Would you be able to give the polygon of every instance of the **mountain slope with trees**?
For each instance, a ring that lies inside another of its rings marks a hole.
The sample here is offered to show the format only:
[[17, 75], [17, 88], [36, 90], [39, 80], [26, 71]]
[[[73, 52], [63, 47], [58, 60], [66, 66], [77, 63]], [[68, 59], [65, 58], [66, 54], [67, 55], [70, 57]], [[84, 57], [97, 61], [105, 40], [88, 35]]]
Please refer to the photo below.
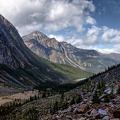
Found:
[[[39, 90], [39, 92], [38, 96], [31, 97], [31, 98], [22, 103], [18, 104], [20, 102], [15, 100], [13, 105], [12, 103], [10, 108], [9, 106], [9, 109], [4, 108], [8, 108], [8, 106], [0, 107], [0, 111], [3, 108], [5, 113], [7, 113], [2, 116], [0, 116], [1, 119], [4, 118], [8, 119], [11, 118], [14, 120], [20, 119], [24, 120], [29, 119], [35, 119], [39, 120], [44, 119], [42, 120], [49, 119], [47, 120], [60, 119], [92, 119], [97, 120], [101, 119], [106, 120], [106, 119], [110, 120], [115, 119], [119, 119], [120, 117], [120, 69], [120, 65], [116, 65], [103, 72], [93, 76], [86, 80], [85, 80], [83, 84], [81, 83], [74, 84], [73, 83], [74, 89], [66, 89], [71, 87], [72, 85], [57, 86], [57, 89], [53, 87], [54, 88], [49, 89]], [[9, 111], [11, 109], [12, 109], [11, 113], [9, 112], [5, 112], [5, 111]]]
[[[84, 70], [89, 71], [93, 73], [97, 73], [102, 71], [109, 66], [111, 66], [120, 62], [120, 55], [118, 54], [112, 54], [108, 55], [102, 54], [94, 50], [89, 50], [76, 48], [76, 47], [71, 45], [66, 42], [59, 42], [54, 38], [50, 38], [48, 37], [44, 34], [38, 31], [35, 31], [27, 35], [22, 37], [27, 47], [37, 55], [41, 57], [49, 60], [56, 63], [72, 65], [72, 66], [83, 69]], [[118, 59], [115, 58], [117, 57]]]
[[[28, 49], [25, 45], [23, 41], [15, 27], [7, 20], [1, 15], [0, 16], [0, 81], [5, 84], [14, 85], [12, 86], [30, 87], [40, 84], [42, 84], [48, 81], [57, 82], [57, 83], [68, 82], [69, 80], [76, 79], [76, 77], [74, 77], [70, 78], [70, 77], [65, 70], [59, 67], [59, 65], [53, 63], [43, 59], [37, 56]], [[79, 74], [82, 70], [68, 66], [69, 69], [66, 70], [69, 72], [69, 70], [74, 69], [74, 71], [72, 71], [72, 74], [77, 71], [78, 73], [76, 73], [78, 78], [81, 77], [81, 74]], [[84, 78], [86, 75], [90, 75], [88, 72], [88, 74], [84, 71], [83, 71], [85, 74]], [[56, 68], [50, 66], [56, 66]], [[60, 69], [62, 69], [62, 72], [60, 72]]]

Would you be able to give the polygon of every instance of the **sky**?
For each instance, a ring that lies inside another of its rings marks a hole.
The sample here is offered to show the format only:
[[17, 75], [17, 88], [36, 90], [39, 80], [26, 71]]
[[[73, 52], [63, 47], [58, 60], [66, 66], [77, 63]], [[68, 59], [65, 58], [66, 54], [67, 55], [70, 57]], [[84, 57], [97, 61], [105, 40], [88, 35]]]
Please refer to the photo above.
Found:
[[120, 53], [120, 4], [120, 0], [0, 0], [0, 14], [1, 14], [13, 24], [18, 30], [21, 36], [27, 35], [28, 34], [36, 30], [38, 30], [49, 36], [51, 38], [55, 38], [59, 41], [65, 41], [77, 47], [77, 48], [90, 49], [94, 49], [100, 52], [108, 54], [109, 53]]

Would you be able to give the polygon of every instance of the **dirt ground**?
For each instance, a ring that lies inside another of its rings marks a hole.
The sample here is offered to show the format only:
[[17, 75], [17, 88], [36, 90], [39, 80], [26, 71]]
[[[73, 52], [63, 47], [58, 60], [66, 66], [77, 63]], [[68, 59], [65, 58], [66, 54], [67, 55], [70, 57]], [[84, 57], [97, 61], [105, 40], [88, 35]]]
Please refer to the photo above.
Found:
[[0, 98], [0, 105], [2, 105], [6, 103], [14, 101], [15, 99], [19, 99], [24, 100], [31, 98], [29, 97], [32, 96], [38, 95], [38, 90], [33, 90], [35, 91], [26, 91], [18, 93], [12, 94], [14, 95], [9, 95], [1, 97]]

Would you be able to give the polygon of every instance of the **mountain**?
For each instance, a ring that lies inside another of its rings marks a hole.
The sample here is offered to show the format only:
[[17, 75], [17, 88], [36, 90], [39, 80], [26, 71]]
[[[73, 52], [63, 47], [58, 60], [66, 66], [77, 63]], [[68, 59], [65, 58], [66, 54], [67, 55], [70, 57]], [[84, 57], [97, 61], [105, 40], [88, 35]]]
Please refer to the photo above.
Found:
[[109, 59], [114, 59], [120, 62], [120, 54], [116, 53], [105, 54], [99, 53], [102, 55], [100, 56], [111, 58]]
[[[120, 65], [113, 66], [104, 72], [100, 73], [78, 83], [72, 84], [61, 85], [53, 86], [57, 84], [52, 83], [65, 83], [71, 80], [90, 75], [90, 73], [83, 71], [78, 68], [69, 66], [70, 65], [57, 64], [37, 56], [26, 47], [22, 39], [13, 25], [7, 21], [4, 17], [0, 16], [0, 91], [0, 95], [7, 95], [4, 97], [2, 96], [1, 101], [9, 100], [11, 102], [0, 106], [0, 120], [17, 120], [22, 119], [20, 120], [41, 119], [46, 119], [50, 120], [55, 119], [86, 119], [101, 119], [107, 115], [110, 119], [113, 119], [120, 115], [120, 92], [117, 90], [120, 90]], [[85, 58], [92, 60], [97, 60], [105, 58], [106, 61], [115, 61], [112, 59], [107, 57], [107, 58], [103, 56], [99, 53], [95, 51], [89, 51], [76, 48], [66, 43], [60, 43], [58, 42], [59, 46], [62, 44], [65, 52], [65, 55], [71, 52], [74, 56], [76, 54], [71, 51], [77, 51], [76, 56], [82, 56], [86, 60]], [[22, 94], [20, 87], [30, 88], [35, 86], [40, 87], [40, 90], [34, 90], [25, 92], [23, 89]], [[56, 45], [52, 45], [48, 41], [46, 46], [51, 46], [48, 50], [53, 49], [53, 46], [57, 49]], [[17, 97], [15, 93], [11, 99], [7, 96], [13, 93], [17, 92]], [[52, 86], [51, 89], [44, 89], [47, 87]], [[30, 97], [26, 98], [29, 93]], [[37, 91], [38, 93], [34, 95], [34, 94]], [[66, 48], [66, 44], [68, 47]], [[60, 50], [63, 51], [63, 49]], [[59, 54], [62, 55], [62, 53]]]
[[[65, 82], [69, 82], [67, 81], [71, 80], [81, 77], [79, 76], [84, 77], [90, 74], [91, 73], [86, 72], [70, 66], [66, 66], [66, 68], [64, 71], [64, 65], [60, 67], [59, 65], [55, 64], [37, 56], [27, 48], [19, 34], [15, 27], [7, 20], [1, 15], [0, 16], [0, 82], [8, 85], [26, 87], [35, 86], [41, 84], [41, 85], [46, 83], [48, 81], [60, 83]], [[85, 74], [82, 75], [80, 74], [81, 72]], [[79, 73], [74, 73], [77, 71]], [[71, 75], [68, 73], [71, 72]]]
[[49, 38], [44, 34], [38, 31], [35, 31], [29, 34], [30, 35], [23, 36], [24, 43], [25, 43], [27, 47], [37, 55], [44, 58], [56, 63], [72, 65], [72, 66], [80, 68], [87, 71], [97, 73], [102, 71], [109, 66], [116, 64], [120, 62], [120, 59], [115, 60], [117, 59], [116, 58], [101, 54], [94, 50], [89, 50], [81, 49], [77, 48], [66, 42], [59, 42], [54, 38]]

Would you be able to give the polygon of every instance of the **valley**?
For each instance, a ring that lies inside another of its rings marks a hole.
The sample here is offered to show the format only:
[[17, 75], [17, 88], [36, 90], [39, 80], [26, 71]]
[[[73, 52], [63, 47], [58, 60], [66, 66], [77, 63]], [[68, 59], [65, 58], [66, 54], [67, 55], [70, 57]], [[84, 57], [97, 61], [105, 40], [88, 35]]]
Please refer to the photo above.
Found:
[[91, 73], [85, 71], [75, 67], [73, 67], [69, 65], [62, 65], [54, 63], [44, 59], [37, 56], [28, 49], [25, 45], [23, 41], [16, 28], [6, 19], [1, 15], [0, 16], [0, 47], [0, 72], [0, 81], [5, 84], [8, 85], [13, 86], [17, 86], [19, 89], [20, 87], [27, 88], [31, 88], [34, 86], [41, 84], [45, 84], [45, 82], [49, 81], [59, 83], [65, 83], [75, 79], [91, 75]]
[[[116, 1], [110, 0], [109, 3], [92, 0], [25, 0], [12, 0], [8, 1], [4, 0], [0, 0], [0, 77], [0, 120], [120, 120], [120, 43], [120, 35], [119, 24], [112, 21], [116, 21], [108, 18], [111, 15], [105, 15], [107, 11], [112, 15], [114, 11], [119, 11]], [[102, 17], [103, 13], [106, 17]], [[112, 7], [112, 12], [109, 11]], [[111, 20], [112, 23], [108, 24]]]
[[[90, 78], [84, 83], [80, 85], [76, 84], [78, 86], [76, 86], [70, 90], [67, 90], [67, 86], [63, 88], [63, 86], [57, 88], [47, 88], [42, 90], [25, 92], [22, 94], [27, 95], [34, 95], [32, 94], [27, 94], [30, 93], [38, 93], [34, 96], [28, 99], [21, 101], [21, 104], [17, 105], [17, 102], [20, 103], [19, 97], [13, 105], [11, 103], [11, 107], [15, 106], [14, 107], [11, 112], [3, 116], [1, 116], [1, 119], [8, 119], [12, 118], [13, 120], [17, 120], [18, 118], [24, 120], [30, 119], [45, 120], [67, 119], [94, 119], [96, 120], [105, 118], [106, 120], [107, 118], [111, 120], [117, 118], [119, 119], [120, 107], [120, 85], [119, 87], [120, 81], [120, 73], [116, 72], [120, 70], [120, 66], [115, 66], [104, 72], [99, 75], [95, 76], [93, 76]], [[12, 95], [15, 96], [20, 94], [15, 94], [17, 95]], [[68, 87], [69, 89], [69, 84]]]

